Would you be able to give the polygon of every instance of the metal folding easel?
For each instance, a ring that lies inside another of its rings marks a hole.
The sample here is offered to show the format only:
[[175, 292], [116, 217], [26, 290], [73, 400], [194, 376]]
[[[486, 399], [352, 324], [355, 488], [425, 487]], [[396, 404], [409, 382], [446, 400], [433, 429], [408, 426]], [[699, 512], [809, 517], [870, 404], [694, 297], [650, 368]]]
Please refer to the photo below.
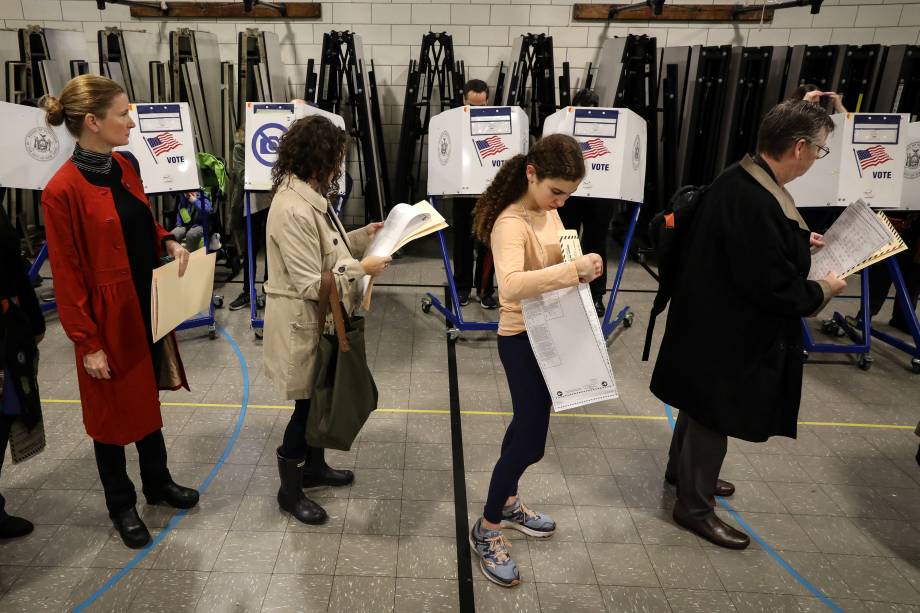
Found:
[[464, 83], [464, 70], [463, 63], [454, 59], [453, 42], [451, 34], [430, 32], [423, 36], [418, 61], [410, 61], [405, 94], [396, 168], [397, 181], [393, 191], [394, 202], [414, 202], [420, 183], [421, 172], [430, 117], [435, 103], [433, 97], [437, 90], [438, 96], [439, 112], [462, 105], [462, 91]]
[[[554, 60], [552, 36], [541, 34], [525, 34], [516, 39], [512, 47], [509, 65], [508, 95], [504, 95], [505, 72], [500, 73], [499, 85], [496, 89], [495, 105], [518, 106], [527, 109], [530, 122], [530, 134], [539, 138], [546, 118], [557, 110], [556, 99], [556, 82], [554, 74]], [[569, 100], [568, 62], [563, 65], [564, 75], [559, 81], [561, 98]], [[528, 78], [530, 82], [528, 91]]]
[[[357, 144], [360, 180], [365, 200], [365, 215], [367, 222], [385, 220], [385, 210], [391, 202], [379, 98], [377, 91], [373, 60], [365, 60], [362, 36], [348, 31], [331, 31], [324, 34], [318, 76], [313, 70], [313, 59], [308, 62], [305, 100], [323, 110], [344, 116], [343, 111], [346, 106], [351, 109], [351, 135]], [[348, 96], [344, 95], [343, 80], [348, 89]]]

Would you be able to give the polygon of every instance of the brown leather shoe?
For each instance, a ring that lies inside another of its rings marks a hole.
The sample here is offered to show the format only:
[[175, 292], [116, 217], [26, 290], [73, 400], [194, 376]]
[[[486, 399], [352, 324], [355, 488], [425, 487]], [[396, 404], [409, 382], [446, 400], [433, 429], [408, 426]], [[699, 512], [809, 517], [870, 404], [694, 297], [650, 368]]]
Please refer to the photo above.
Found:
[[[729, 497], [735, 493], [735, 487], [732, 483], [721, 479], [717, 479], [715, 493], [716, 496], [723, 497]], [[677, 485], [677, 477], [672, 477], [666, 474], [665, 479], [668, 484], [673, 486]]]
[[701, 519], [694, 518], [683, 512], [678, 502], [674, 508], [672, 516], [677, 524], [705, 539], [721, 547], [738, 550], [748, 548], [751, 539], [744, 533], [724, 522], [713, 512]]

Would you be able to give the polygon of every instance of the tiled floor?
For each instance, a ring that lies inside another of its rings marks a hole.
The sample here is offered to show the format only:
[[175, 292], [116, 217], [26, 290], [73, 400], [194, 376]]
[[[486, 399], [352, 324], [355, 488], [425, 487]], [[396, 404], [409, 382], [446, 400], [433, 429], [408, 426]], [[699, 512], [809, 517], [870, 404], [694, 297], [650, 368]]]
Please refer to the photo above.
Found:
[[[274, 497], [278, 486], [274, 455], [291, 408], [270, 387], [262, 372], [261, 348], [248, 329], [247, 312], [219, 311], [219, 320], [238, 344], [249, 370], [249, 403], [242, 431], [198, 507], [185, 515], [155, 548], [88, 607], [95, 611], [450, 611], [458, 609], [444, 322], [419, 310], [422, 288], [378, 288], [368, 328], [368, 350], [381, 392], [380, 405], [351, 453], [328, 453], [333, 464], [356, 469], [357, 481], [348, 489], [311, 491], [332, 517], [324, 527], [303, 526], [279, 512]], [[521, 491], [529, 503], [554, 515], [561, 529], [548, 543], [510, 535], [524, 583], [511, 591], [489, 584], [474, 568], [475, 598], [478, 611], [809, 612], [827, 608], [757, 543], [743, 553], [717, 549], [675, 526], [668, 517], [674, 494], [661, 480], [670, 433], [663, 406], [646, 390], [651, 364], [638, 361], [653, 284], [641, 267], [628, 267], [621, 301], [636, 308], [636, 326], [617, 336], [610, 348], [621, 396], [618, 401], [554, 416], [545, 458], [524, 477]], [[782, 559], [841, 609], [849, 612], [920, 611], [920, 469], [913, 458], [919, 441], [909, 429], [803, 425], [798, 440], [777, 439], [766, 444], [731, 443], [723, 474], [739, 487], [730, 504]], [[92, 596], [134, 557], [113, 533], [106, 516], [89, 440], [82, 429], [71, 348], [53, 316], [40, 369], [49, 447], [43, 455], [19, 466], [5, 465], [0, 483], [11, 510], [37, 523], [33, 536], [0, 544], [0, 612], [68, 611]], [[200, 484], [212, 470], [232, 435], [246, 385], [232, 343], [185, 332], [181, 346], [193, 391], [164, 394], [164, 419], [172, 473], [181, 484]], [[906, 357], [879, 347], [873, 369], [864, 373], [851, 364], [809, 364], [801, 420], [912, 426], [920, 416], [920, 378], [905, 370]], [[468, 333], [456, 348], [463, 415], [467, 493], [471, 521], [479, 514], [511, 405], [492, 335]], [[444, 280], [436, 259], [405, 258], [390, 270], [387, 283], [439, 285]], [[174, 515], [169, 509], [139, 505], [146, 522], [159, 533]], [[714, 334], [739, 332], [720, 329], [716, 304], [710, 325]], [[474, 318], [484, 315], [475, 303], [464, 312]], [[852, 313], [856, 304], [837, 301], [837, 307]], [[224, 289], [229, 302], [240, 287]]]

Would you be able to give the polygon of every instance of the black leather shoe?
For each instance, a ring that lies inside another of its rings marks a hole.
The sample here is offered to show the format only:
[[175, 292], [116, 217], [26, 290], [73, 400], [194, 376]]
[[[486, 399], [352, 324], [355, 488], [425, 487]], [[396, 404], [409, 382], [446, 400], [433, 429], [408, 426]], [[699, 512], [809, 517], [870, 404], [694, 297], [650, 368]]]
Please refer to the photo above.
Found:
[[114, 525], [126, 546], [133, 549], [140, 549], [146, 546], [151, 540], [151, 536], [147, 528], [137, 513], [136, 508], [133, 507], [125, 511], [110, 515]]
[[[719, 479], [717, 479], [715, 491], [715, 495], [721, 497], [729, 497], [735, 493], [735, 486], [730, 482]], [[677, 486], [677, 479], [666, 475], [665, 479], [667, 483], [673, 486]]]
[[678, 502], [674, 508], [672, 516], [675, 522], [681, 526], [716, 545], [726, 548], [738, 550], [748, 548], [751, 539], [744, 533], [723, 522], [714, 512], [710, 512], [705, 518], [697, 519], [686, 514]]
[[197, 490], [181, 486], [171, 480], [154, 492], [144, 489], [144, 493], [147, 503], [153, 505], [163, 502], [172, 507], [180, 509], [188, 509], [197, 505], [199, 501], [199, 494]]
[[34, 529], [34, 525], [26, 519], [14, 516], [7, 515], [2, 519], [0, 519], [0, 539], [9, 539], [22, 537], [32, 533]]
[[324, 486], [340, 487], [351, 484], [354, 480], [354, 473], [350, 470], [340, 470], [334, 469], [326, 465], [317, 470], [310, 468], [304, 469], [302, 484], [302, 488], [310, 488]]
[[301, 522], [307, 524], [322, 524], [328, 519], [328, 515], [322, 507], [305, 496], [302, 489], [303, 471], [306, 461], [302, 458], [286, 458], [276, 451], [281, 486], [278, 492], [277, 499], [281, 509], [290, 513]]

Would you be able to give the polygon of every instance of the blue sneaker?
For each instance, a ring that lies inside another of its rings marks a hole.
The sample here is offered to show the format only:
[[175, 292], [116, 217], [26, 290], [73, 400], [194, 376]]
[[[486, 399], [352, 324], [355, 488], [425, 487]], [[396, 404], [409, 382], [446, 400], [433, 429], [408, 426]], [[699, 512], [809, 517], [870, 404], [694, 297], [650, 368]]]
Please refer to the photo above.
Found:
[[492, 582], [503, 587], [514, 587], [520, 583], [520, 576], [516, 563], [512, 560], [508, 551], [510, 545], [499, 530], [487, 530], [482, 527], [481, 517], [472, 528], [470, 534], [470, 544], [474, 552], [480, 559], [480, 569], [484, 576]]
[[524, 505], [519, 497], [513, 506], [503, 508], [503, 516], [501, 524], [502, 528], [506, 528], [516, 530], [530, 536], [538, 538], [548, 538], [554, 534], [556, 527], [555, 521], [547, 515], [535, 512]]

